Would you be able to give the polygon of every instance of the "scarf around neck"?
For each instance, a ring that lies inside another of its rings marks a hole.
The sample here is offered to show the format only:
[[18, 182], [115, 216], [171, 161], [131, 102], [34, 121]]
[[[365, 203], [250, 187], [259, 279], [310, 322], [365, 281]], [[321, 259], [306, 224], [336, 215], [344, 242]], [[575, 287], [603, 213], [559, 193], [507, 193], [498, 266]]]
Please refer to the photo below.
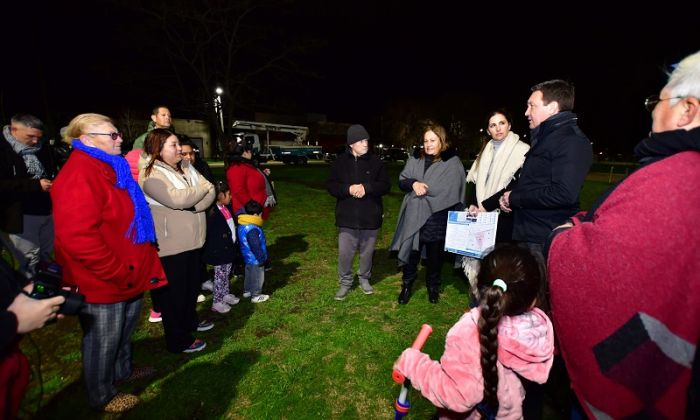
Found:
[[126, 189], [134, 207], [134, 217], [125, 235], [133, 244], [141, 244], [149, 242], [156, 243], [156, 236], [153, 219], [151, 214], [150, 209], [140, 188], [133, 178], [128, 162], [120, 155], [110, 155], [97, 148], [84, 145], [79, 139], [73, 139], [72, 144], [74, 148], [79, 150], [94, 158], [107, 164], [114, 170], [117, 178], [115, 186], [120, 189]]
[[3, 128], [3, 135], [16, 153], [23, 158], [27, 171], [33, 179], [40, 179], [46, 177], [43, 165], [35, 155], [40, 151], [41, 146], [30, 146], [23, 143], [16, 139], [11, 133], [11, 127], [8, 125]]
[[519, 140], [519, 136], [511, 131], [507, 135], [503, 140], [499, 148], [494, 153], [494, 139], [490, 140], [484, 149], [481, 155], [473, 164], [467, 175], [467, 182], [473, 182], [476, 186], [476, 192], [477, 202], [479, 203], [492, 196], [497, 192], [503, 189], [509, 184], [517, 170], [521, 168], [525, 159], [525, 155], [529, 149], [529, 146]]
[[640, 158], [640, 164], [644, 166], [662, 159], [684, 151], [700, 151], [700, 127], [689, 130], [683, 130], [683, 129], [657, 133], [651, 133], [649, 137], [643, 140], [634, 147], [634, 154]]

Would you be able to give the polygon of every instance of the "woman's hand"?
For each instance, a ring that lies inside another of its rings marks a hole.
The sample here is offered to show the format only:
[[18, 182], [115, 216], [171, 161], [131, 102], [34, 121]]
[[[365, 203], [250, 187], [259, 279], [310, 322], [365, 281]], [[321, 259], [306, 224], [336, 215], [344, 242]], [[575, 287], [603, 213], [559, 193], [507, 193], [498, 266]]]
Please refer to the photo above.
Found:
[[413, 183], [412, 187], [414, 191], [417, 196], [423, 196], [427, 194], [428, 190], [428, 185], [422, 182], [417, 181]]

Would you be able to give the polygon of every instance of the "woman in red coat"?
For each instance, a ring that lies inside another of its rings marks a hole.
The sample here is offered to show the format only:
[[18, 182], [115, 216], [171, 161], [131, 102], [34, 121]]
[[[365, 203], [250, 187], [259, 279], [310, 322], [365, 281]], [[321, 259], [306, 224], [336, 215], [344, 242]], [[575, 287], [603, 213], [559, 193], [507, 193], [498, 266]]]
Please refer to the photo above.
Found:
[[[226, 175], [228, 185], [230, 189], [232, 200], [231, 204], [235, 214], [245, 214], [243, 207], [249, 200], [253, 200], [259, 203], [263, 208], [263, 212], [262, 216], [264, 220], [268, 219], [270, 210], [276, 203], [274, 192], [270, 183], [267, 178], [265, 173], [257, 168], [252, 159], [252, 144], [248, 144], [243, 137], [238, 137], [232, 141], [232, 149], [229, 154]], [[269, 169], [264, 170], [269, 174]]]
[[79, 292], [85, 295], [85, 304], [79, 315], [83, 336], [82, 345], [83, 373], [90, 406], [109, 412], [122, 412], [134, 407], [139, 401], [135, 395], [117, 393], [114, 383], [144, 374], [147, 369], [133, 369], [130, 338], [139, 320], [144, 291], [162, 286], [167, 283], [155, 246], [156, 237], [151, 213], [143, 194], [131, 175], [128, 163], [121, 155], [121, 135], [108, 117], [97, 114], [80, 114], [71, 121], [65, 135], [72, 140], [74, 150], [53, 184], [51, 194], [54, 206], [56, 260], [62, 266], [64, 285], [77, 287]]

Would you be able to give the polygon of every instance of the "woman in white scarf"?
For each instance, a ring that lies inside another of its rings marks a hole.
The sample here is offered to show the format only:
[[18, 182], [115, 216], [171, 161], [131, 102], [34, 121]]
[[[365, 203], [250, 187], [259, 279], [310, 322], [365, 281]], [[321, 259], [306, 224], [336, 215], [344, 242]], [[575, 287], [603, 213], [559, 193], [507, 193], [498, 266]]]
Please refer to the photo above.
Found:
[[[467, 181], [476, 184], [468, 201], [469, 207], [469, 212], [473, 214], [484, 211], [493, 211], [499, 208], [499, 199], [511, 182], [515, 180], [516, 174], [523, 164], [530, 146], [519, 140], [519, 136], [511, 131], [511, 118], [505, 110], [498, 110], [489, 114], [487, 131], [492, 140], [485, 143], [467, 175]], [[507, 242], [511, 240], [512, 232], [512, 214], [501, 213], [499, 217], [496, 242]]]

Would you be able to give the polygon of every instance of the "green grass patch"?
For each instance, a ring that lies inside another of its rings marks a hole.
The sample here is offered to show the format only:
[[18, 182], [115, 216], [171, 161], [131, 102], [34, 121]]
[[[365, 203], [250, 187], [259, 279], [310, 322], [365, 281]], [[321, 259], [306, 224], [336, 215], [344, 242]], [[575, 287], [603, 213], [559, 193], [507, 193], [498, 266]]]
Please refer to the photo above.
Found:
[[[401, 307], [396, 301], [400, 285], [400, 273], [387, 250], [392, 238], [402, 194], [396, 184], [401, 164], [388, 165], [393, 191], [385, 199], [385, 221], [378, 240], [372, 281], [376, 294], [366, 296], [356, 287], [342, 303], [332, 300], [338, 285], [336, 272], [337, 236], [334, 220], [335, 201], [324, 189], [329, 167], [323, 163], [301, 167], [271, 166], [280, 202], [265, 226], [274, 269], [266, 274], [264, 291], [272, 296], [268, 302], [255, 305], [244, 299], [227, 314], [214, 316], [210, 313], [211, 297], [199, 307], [202, 316], [213, 318], [216, 324], [214, 330], [196, 335], [209, 343], [204, 351], [190, 355], [167, 353], [161, 325], [147, 322], [150, 301], [145, 299], [141, 322], [134, 336], [135, 364], [155, 366], [159, 372], [155, 378], [122, 386], [120, 390], [139, 394], [143, 402], [123, 418], [222, 418], [243, 419], [390, 418], [399, 388], [391, 379], [391, 366], [403, 349], [409, 346], [423, 323], [431, 324], [435, 330], [423, 349], [437, 359], [441, 355], [446, 333], [468, 306], [467, 287], [462, 277], [446, 264], [443, 269], [443, 292], [439, 305], [431, 305], [427, 300], [422, 267], [410, 304]], [[21, 345], [31, 360], [34, 374], [23, 408], [23, 416], [42, 418], [100, 418], [104, 416], [87, 408], [81, 376], [80, 344], [81, 332], [76, 318], [70, 317], [31, 334], [39, 350], [26, 338]], [[435, 410], [431, 404], [412, 391], [412, 418], [429, 418]], [[604, 182], [588, 182], [581, 194], [584, 209], [609, 185]], [[242, 292], [242, 277], [232, 279], [232, 292], [240, 296]], [[223, 168], [214, 168], [217, 175], [222, 176]], [[43, 385], [39, 383], [39, 363]]]

